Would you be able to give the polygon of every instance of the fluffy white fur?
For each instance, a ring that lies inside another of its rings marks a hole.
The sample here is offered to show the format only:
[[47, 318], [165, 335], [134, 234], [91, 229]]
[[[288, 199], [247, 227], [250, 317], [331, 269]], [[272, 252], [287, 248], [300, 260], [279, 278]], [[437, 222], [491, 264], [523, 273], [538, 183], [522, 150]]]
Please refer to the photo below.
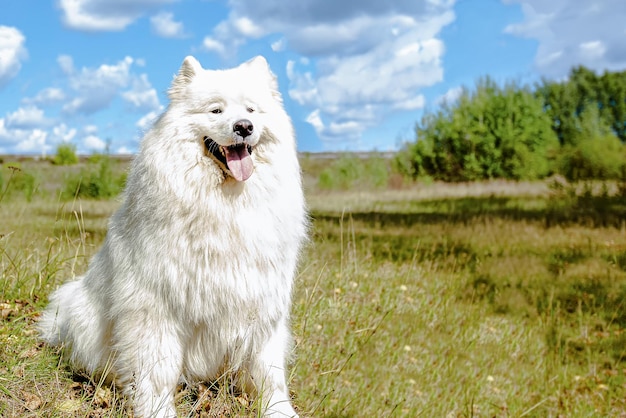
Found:
[[[54, 292], [39, 324], [42, 338], [52, 345], [64, 345], [74, 366], [95, 374], [107, 372], [133, 402], [135, 416], [175, 417], [174, 391], [181, 378], [189, 381], [212, 380], [225, 371], [237, 372], [240, 386], [260, 396], [266, 416], [297, 416], [290, 403], [285, 377], [285, 358], [290, 349], [289, 313], [293, 279], [300, 248], [306, 234], [306, 216], [292, 125], [282, 105], [275, 78], [261, 56], [230, 70], [204, 70], [193, 57], [187, 57], [171, 86], [169, 107], [145, 136], [130, 171], [123, 204], [111, 218], [106, 240], [82, 278], [64, 285]], [[206, 136], [224, 147], [243, 140], [233, 133], [233, 124], [245, 118], [255, 126], [252, 134], [243, 141], [252, 148], [253, 172], [246, 181], [237, 181], [226, 167], [210, 154], [204, 144]]]

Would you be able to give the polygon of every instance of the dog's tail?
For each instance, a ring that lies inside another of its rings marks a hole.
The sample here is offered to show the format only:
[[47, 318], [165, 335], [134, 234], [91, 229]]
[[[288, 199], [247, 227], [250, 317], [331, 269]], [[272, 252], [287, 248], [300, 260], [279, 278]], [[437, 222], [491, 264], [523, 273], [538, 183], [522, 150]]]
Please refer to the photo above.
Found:
[[89, 373], [93, 373], [103, 367], [103, 361], [107, 361], [109, 354], [109, 350], [103, 342], [103, 337], [107, 327], [98, 313], [98, 309], [88, 295], [82, 277], [77, 280], [64, 284], [50, 296], [50, 302], [38, 322], [38, 329], [41, 339], [53, 346], [61, 347], [70, 357], [71, 363]]

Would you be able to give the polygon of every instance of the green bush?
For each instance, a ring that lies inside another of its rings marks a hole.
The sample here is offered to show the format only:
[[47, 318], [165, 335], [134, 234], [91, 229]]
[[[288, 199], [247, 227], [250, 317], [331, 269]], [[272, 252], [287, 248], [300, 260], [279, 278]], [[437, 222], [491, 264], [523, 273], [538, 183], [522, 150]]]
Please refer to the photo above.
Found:
[[599, 179], [603, 180], [618, 179], [622, 177], [623, 168], [626, 167], [626, 151], [624, 146], [615, 135], [607, 135], [603, 137], [591, 138], [581, 141], [575, 146], [568, 145], [564, 146], [557, 162], [559, 172], [569, 180], [574, 181], [582, 180]]
[[626, 149], [607, 122], [602, 118], [597, 106], [587, 105], [576, 121], [576, 126], [570, 135], [570, 139], [562, 148], [557, 160], [557, 170], [569, 180], [581, 180], [598, 179], [602, 180], [617, 179], [622, 178], [622, 171], [626, 165]]
[[37, 181], [34, 175], [30, 173], [22, 171], [20, 174], [15, 177], [12, 183], [12, 188], [17, 192], [21, 192], [25, 199], [29, 202], [31, 202], [34, 194], [35, 194]]
[[4, 164], [0, 172], [0, 200], [9, 199], [21, 194], [29, 203], [32, 199], [37, 190], [37, 178], [32, 174], [23, 170], [22, 169], [20, 163], [10, 163]]
[[57, 146], [56, 153], [52, 160], [53, 163], [57, 165], [72, 165], [76, 164], [80, 161], [76, 152], [76, 145], [69, 143], [62, 143]]
[[374, 156], [366, 158], [362, 158], [352, 155], [344, 155], [337, 159], [328, 167], [321, 172], [318, 179], [318, 186], [322, 189], [348, 189], [354, 187], [386, 187], [389, 181], [389, 171], [388, 162], [383, 158], [379, 156]]
[[321, 189], [347, 189], [353, 186], [362, 176], [364, 172], [364, 163], [357, 157], [349, 155], [344, 155], [333, 162], [331, 166], [323, 170], [319, 178], [318, 184]]
[[542, 102], [529, 89], [512, 84], [501, 87], [488, 77], [479, 81], [475, 91], [464, 90], [457, 102], [443, 105], [438, 112], [426, 113], [416, 128], [416, 141], [405, 145], [395, 164], [405, 175], [415, 178], [430, 176], [436, 180], [453, 181], [468, 181], [495, 178], [503, 178], [519, 180], [530, 180], [544, 177], [550, 173], [550, 156], [559, 145], [558, 140], [551, 128], [551, 121], [544, 111]]
[[390, 176], [390, 172], [389, 163], [383, 158], [379, 156], [374, 156], [369, 158], [366, 162], [366, 176], [368, 180], [371, 185], [377, 188], [381, 188], [386, 187], [389, 183]]
[[98, 163], [89, 165], [88, 169], [82, 171], [80, 174], [72, 176], [66, 179], [63, 194], [64, 198], [69, 199], [77, 197], [96, 199], [108, 199], [117, 196], [124, 188], [126, 181], [127, 174], [125, 172], [116, 176], [113, 171], [113, 162], [108, 156], [97, 159]]

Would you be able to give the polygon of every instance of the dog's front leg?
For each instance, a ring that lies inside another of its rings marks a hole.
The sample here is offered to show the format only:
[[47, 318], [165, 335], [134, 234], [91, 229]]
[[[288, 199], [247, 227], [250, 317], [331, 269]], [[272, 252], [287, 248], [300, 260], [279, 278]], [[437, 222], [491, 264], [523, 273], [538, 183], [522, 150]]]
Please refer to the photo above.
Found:
[[181, 374], [182, 366], [182, 355], [181, 344], [174, 331], [165, 320], [158, 320], [145, 316], [143, 321], [138, 320], [138, 314], [133, 316], [129, 316], [118, 322], [115, 331], [118, 376], [124, 392], [132, 402], [135, 417], [153, 417], [164, 418], [176, 417], [176, 411], [174, 403], [175, 390]]
[[291, 405], [285, 377], [285, 358], [290, 347], [291, 337], [284, 319], [279, 324], [271, 337], [257, 354], [251, 359], [250, 370], [250, 376], [258, 394], [261, 398], [264, 416], [274, 418], [299, 417]]

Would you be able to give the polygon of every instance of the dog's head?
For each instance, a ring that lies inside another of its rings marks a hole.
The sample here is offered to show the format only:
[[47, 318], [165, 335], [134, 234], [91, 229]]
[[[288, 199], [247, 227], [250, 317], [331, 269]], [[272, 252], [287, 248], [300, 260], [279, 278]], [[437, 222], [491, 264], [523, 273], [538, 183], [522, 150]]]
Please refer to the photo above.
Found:
[[246, 181], [254, 171], [255, 149], [264, 136], [269, 114], [280, 101], [276, 80], [264, 58], [259, 56], [235, 68], [226, 70], [204, 70], [196, 59], [189, 55], [184, 61], [169, 91], [171, 106], [175, 106], [203, 150], [205, 156], [212, 159], [222, 169], [224, 173], [238, 181]]

